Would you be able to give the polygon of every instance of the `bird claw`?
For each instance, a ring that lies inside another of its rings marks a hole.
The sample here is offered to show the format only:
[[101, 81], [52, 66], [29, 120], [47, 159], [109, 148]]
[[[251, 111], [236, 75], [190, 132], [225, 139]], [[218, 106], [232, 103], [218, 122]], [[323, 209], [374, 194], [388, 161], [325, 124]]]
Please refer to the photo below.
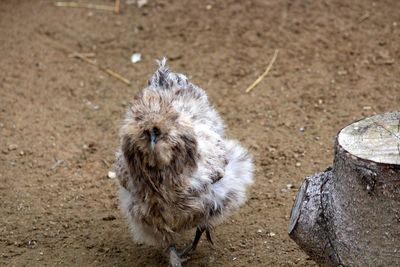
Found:
[[191, 243], [180, 252], [178, 254], [180, 258], [185, 259], [189, 259], [189, 257], [187, 255], [194, 251], [193, 244]]
[[179, 253], [176, 249], [175, 245], [173, 245], [169, 247], [170, 262], [170, 266], [173, 267], [181, 267], [183, 262], [187, 261], [190, 258], [186, 257], [185, 258], [181, 257], [181, 253]]
[[214, 246], [214, 242], [212, 240], [210, 231], [207, 229], [206, 232], [206, 237], [207, 239], [211, 244], [212, 245]]
[[183, 249], [182, 251], [178, 252], [175, 246], [176, 245], [172, 245], [168, 248], [170, 255], [170, 266], [175, 267], [181, 267], [181, 263], [182, 263], [188, 260], [189, 258], [187, 255], [194, 251], [196, 248], [203, 232], [205, 231], [207, 240], [214, 246], [209, 229], [201, 227], [197, 227], [195, 237], [193, 241], [193, 242]]
[[170, 266], [173, 267], [182, 267], [182, 263], [188, 260], [186, 259], [182, 259], [178, 257], [174, 258], [170, 258], [169, 263]]

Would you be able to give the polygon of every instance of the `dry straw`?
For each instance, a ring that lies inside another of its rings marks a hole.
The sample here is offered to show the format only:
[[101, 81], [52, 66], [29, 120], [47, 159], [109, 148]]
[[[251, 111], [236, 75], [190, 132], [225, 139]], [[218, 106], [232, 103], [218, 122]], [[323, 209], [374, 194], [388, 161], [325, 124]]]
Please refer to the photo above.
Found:
[[264, 73], [259, 77], [247, 88], [245, 92], [248, 93], [252, 90], [267, 76], [273, 65], [278, 55], [279, 51], [280, 50], [276, 49], [272, 58]]

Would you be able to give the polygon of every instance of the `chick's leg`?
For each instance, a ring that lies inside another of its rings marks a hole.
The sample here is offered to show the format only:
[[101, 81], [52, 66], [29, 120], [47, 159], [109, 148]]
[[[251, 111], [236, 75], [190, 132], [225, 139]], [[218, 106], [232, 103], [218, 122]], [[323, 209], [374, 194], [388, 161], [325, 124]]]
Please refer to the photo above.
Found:
[[207, 240], [212, 244], [210, 245], [214, 245], [214, 242], [212, 241], [211, 234], [209, 230], [210, 229], [206, 229], [206, 236]]
[[193, 252], [196, 248], [199, 241], [202, 235], [205, 230], [204, 228], [198, 227], [197, 226], [195, 237], [192, 243], [187, 246], [180, 254], [181, 257], [183, 257], [187, 256], [188, 253]]

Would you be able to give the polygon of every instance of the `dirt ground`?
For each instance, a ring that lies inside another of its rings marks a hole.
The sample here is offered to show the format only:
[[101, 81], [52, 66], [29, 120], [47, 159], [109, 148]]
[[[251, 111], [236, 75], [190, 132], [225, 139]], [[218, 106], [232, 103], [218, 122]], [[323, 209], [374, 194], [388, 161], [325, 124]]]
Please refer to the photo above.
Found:
[[[226, 122], [229, 136], [239, 139], [254, 154], [256, 183], [249, 192], [249, 201], [241, 210], [216, 229], [214, 247], [203, 240], [186, 266], [312, 266], [316, 265], [287, 237], [287, 226], [291, 207], [298, 188], [305, 176], [324, 170], [332, 162], [334, 138], [338, 130], [354, 120], [377, 113], [398, 110], [400, 101], [400, 0], [369, 1], [320, 1], [262, 0], [192, 1], [148, 0], [148, 4], [140, 8], [135, 4], [122, 4], [122, 14], [95, 10], [55, 7], [52, 1], [1, 0], [0, 6], [0, 265], [15, 266], [167, 266], [163, 251], [134, 244], [131, 240], [125, 220], [119, 212], [115, 181], [107, 178], [118, 142], [118, 129], [123, 114], [132, 96], [143, 87], [155, 68], [155, 60], [167, 55], [172, 69], [189, 75], [194, 83], [204, 88]], [[72, 52], [93, 53], [98, 63], [119, 73], [132, 81], [131, 87], [81, 60], [71, 57]], [[269, 75], [249, 95], [243, 92], [265, 69], [276, 48], [279, 55]], [[143, 59], [138, 63], [132, 64], [129, 57], [135, 52], [140, 52]], [[192, 238], [194, 231], [183, 235], [181, 246]], [[87, 2], [114, 5], [112, 0], [94, 1]]]

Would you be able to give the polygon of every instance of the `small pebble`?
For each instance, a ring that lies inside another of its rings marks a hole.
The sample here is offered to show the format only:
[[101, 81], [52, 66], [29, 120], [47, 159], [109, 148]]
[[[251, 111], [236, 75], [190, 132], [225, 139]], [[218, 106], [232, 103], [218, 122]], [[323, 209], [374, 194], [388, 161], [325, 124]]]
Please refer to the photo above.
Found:
[[137, 0], [137, 5], [140, 9], [141, 8], [146, 5], [148, 4], [148, 0]]
[[114, 179], [116, 178], [116, 173], [112, 171], [109, 171], [107, 176], [109, 177], [107, 178]]
[[134, 53], [131, 57], [131, 62], [135, 64], [136, 63], [140, 61], [141, 61], [141, 54], [139, 53]]
[[271, 232], [269, 233], [268, 234], [269, 237], [274, 237], [276, 234], [272, 232]]
[[300, 167], [301, 165], [300, 161], [299, 163], [298, 161], [295, 165], [296, 167]]
[[37, 245], [37, 241], [35, 240], [29, 240], [27, 243], [27, 244], [29, 248], [33, 248]]
[[15, 144], [10, 144], [8, 148], [9, 151], [15, 150], [19, 147]]
[[117, 218], [113, 215], [110, 215], [103, 217], [102, 220], [107, 221], [111, 221], [116, 219]]

